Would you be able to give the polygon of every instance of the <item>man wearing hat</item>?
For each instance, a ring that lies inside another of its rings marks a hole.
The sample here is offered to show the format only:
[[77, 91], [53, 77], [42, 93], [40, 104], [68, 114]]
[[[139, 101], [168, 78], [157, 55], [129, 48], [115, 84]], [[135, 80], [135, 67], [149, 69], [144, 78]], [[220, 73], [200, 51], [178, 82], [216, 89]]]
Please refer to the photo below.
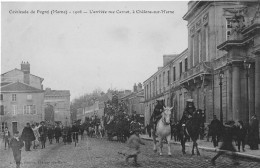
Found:
[[40, 125], [38, 132], [39, 131], [41, 143], [42, 145], [42, 149], [45, 148], [46, 139], [47, 135], [47, 126], [46, 128], [45, 123], [46, 122], [42, 121], [40, 123], [41, 127]]
[[12, 148], [14, 159], [16, 163], [16, 168], [20, 168], [21, 156], [21, 149], [24, 145], [23, 141], [19, 138], [19, 131], [15, 131], [14, 133], [14, 137], [11, 139], [10, 143], [10, 147]]
[[187, 99], [186, 104], [186, 108], [184, 110], [183, 115], [180, 121], [181, 124], [185, 124], [190, 120], [193, 115], [193, 114], [196, 110], [193, 100], [194, 99]]
[[218, 146], [218, 142], [220, 138], [222, 127], [223, 126], [221, 122], [217, 119], [216, 115], [213, 115], [213, 119], [210, 124], [209, 127], [210, 135], [212, 136], [213, 146], [216, 147]]
[[153, 126], [152, 129], [153, 127], [154, 132], [156, 132], [156, 126], [158, 121], [160, 120], [161, 116], [162, 113], [165, 107], [164, 102], [164, 100], [162, 99], [158, 100], [157, 101], [156, 99], [157, 103], [154, 109], [153, 113], [151, 117], [150, 122]]

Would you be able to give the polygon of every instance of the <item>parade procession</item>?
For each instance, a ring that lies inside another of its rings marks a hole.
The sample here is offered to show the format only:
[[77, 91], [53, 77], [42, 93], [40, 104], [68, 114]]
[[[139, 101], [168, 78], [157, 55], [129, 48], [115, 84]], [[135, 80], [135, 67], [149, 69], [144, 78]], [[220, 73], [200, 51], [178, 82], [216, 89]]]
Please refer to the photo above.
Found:
[[260, 0], [211, 0], [173, 1], [107, 1], [21, 2], [1, 1], [1, 51], [0, 120], [0, 168], [129, 168], [133, 167], [158, 168], [260, 168], [260, 162], [260, 5]]

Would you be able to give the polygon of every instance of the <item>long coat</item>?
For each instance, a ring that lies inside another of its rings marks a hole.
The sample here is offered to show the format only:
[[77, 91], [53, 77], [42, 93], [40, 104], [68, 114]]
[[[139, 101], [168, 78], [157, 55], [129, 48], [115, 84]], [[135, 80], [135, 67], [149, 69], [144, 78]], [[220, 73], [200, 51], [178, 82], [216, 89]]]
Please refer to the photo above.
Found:
[[21, 158], [21, 149], [24, 145], [24, 144], [20, 138], [17, 139], [20, 141], [18, 141], [14, 138], [12, 138], [10, 142], [10, 146], [12, 149], [14, 158], [16, 162], [16, 163], [20, 164]]
[[55, 127], [54, 131], [55, 137], [56, 138], [61, 137], [62, 133], [61, 135], [61, 131], [62, 131], [60, 127]]
[[40, 140], [43, 141], [47, 140], [46, 139], [47, 133], [47, 127], [45, 126], [41, 126], [39, 129], [40, 136]]
[[34, 133], [31, 127], [25, 127], [22, 132], [21, 139], [24, 141], [34, 141], [35, 139]]

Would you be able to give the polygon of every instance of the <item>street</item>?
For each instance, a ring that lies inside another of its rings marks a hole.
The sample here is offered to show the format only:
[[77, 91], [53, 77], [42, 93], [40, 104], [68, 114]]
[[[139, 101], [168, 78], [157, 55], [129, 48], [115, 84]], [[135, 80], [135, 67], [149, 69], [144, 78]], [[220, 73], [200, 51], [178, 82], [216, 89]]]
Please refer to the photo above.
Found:
[[[21, 168], [67, 168], [80, 168], [84, 167], [93, 168], [111, 168], [130, 167], [134, 167], [132, 164], [132, 160], [129, 160], [129, 164], [125, 166], [124, 156], [117, 153], [122, 151], [126, 148], [126, 143], [121, 143], [114, 141], [108, 141], [105, 139], [89, 138], [85, 137], [85, 140], [80, 140], [76, 147], [75, 147], [73, 143], [69, 145], [64, 145], [63, 143], [57, 144], [55, 143], [50, 145], [47, 141], [46, 149], [40, 149], [29, 151], [31, 152], [22, 151], [22, 161]], [[140, 167], [149, 168], [173, 167], [178, 168], [206, 167], [204, 168], [213, 167], [209, 161], [216, 153], [200, 150], [201, 156], [193, 155], [192, 157], [190, 148], [186, 148], [187, 154], [182, 156], [181, 150], [181, 146], [177, 145], [172, 145], [172, 156], [170, 157], [166, 155], [167, 150], [164, 144], [164, 156], [160, 156], [152, 150], [152, 141], [145, 141], [146, 145], [141, 147], [141, 153], [138, 157], [138, 162], [141, 164]], [[239, 158], [240, 166], [233, 166], [232, 160], [224, 155], [216, 160], [216, 167], [239, 167], [243, 168], [248, 167], [252, 168], [255, 167], [260, 167], [260, 163], [246, 159]], [[1, 148], [0, 152], [1, 156], [0, 160], [1, 168], [11, 168], [15, 167], [11, 150], [4, 150]]]

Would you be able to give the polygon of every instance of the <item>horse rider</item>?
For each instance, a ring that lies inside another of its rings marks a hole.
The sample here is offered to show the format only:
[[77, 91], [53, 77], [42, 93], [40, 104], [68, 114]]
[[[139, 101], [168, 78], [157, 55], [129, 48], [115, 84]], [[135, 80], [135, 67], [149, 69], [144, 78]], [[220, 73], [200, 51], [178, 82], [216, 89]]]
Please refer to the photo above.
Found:
[[161, 119], [162, 115], [161, 115], [165, 107], [163, 99], [159, 100], [155, 100], [157, 101], [157, 103], [154, 109], [153, 113], [151, 117], [151, 122], [153, 126], [154, 132], [156, 132], [156, 126], [159, 120]]
[[180, 123], [183, 125], [181, 126], [185, 126], [191, 119], [193, 115], [193, 114], [196, 110], [193, 99], [187, 99], [186, 104], [186, 106], [184, 110], [183, 115], [180, 121]]

